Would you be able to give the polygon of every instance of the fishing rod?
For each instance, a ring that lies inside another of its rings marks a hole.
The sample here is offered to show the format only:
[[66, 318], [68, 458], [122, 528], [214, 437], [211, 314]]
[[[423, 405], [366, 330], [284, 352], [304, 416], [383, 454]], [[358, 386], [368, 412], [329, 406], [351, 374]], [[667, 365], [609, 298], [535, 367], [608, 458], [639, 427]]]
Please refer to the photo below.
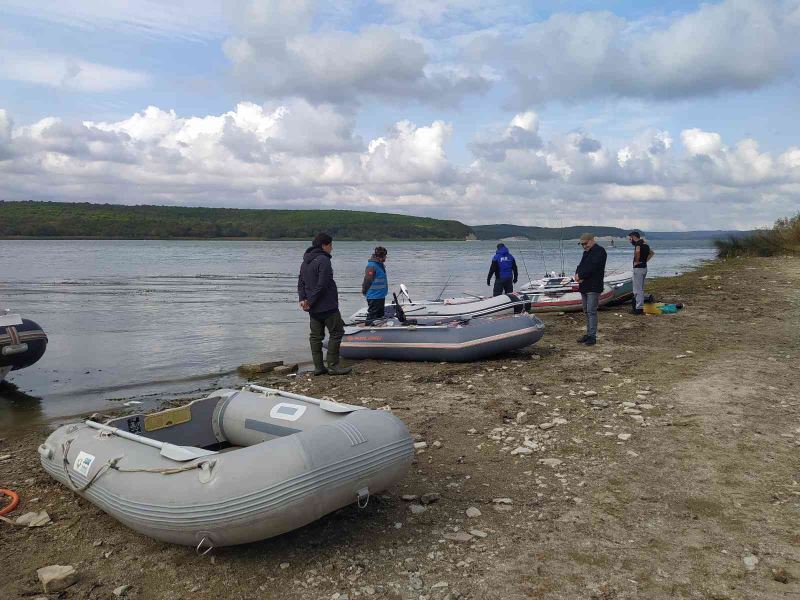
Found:
[[538, 239], [539, 243], [542, 257], [542, 259], [544, 270], [545, 277], [549, 276], [548, 275], [546, 265], [545, 252], [542, 240]]
[[560, 222], [560, 237], [559, 244], [561, 263], [561, 271], [560, 275], [563, 277], [565, 276], [564, 265], [563, 242], [563, 219]]
[[437, 301], [441, 299], [452, 278], [452, 274], [453, 273], [449, 274], [448, 278], [444, 286], [440, 292], [436, 299]]
[[527, 267], [524, 255], [524, 253], [520, 247], [520, 255], [522, 259], [528, 281], [531, 282], [532, 280], [530, 277]]

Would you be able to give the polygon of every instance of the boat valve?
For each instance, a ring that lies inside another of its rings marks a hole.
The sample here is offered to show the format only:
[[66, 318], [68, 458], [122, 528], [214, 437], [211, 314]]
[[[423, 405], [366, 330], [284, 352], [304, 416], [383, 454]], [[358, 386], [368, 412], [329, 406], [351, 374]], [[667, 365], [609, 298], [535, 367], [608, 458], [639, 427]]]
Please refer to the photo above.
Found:
[[210, 539], [205, 535], [200, 541], [196, 547], [196, 553], [200, 556], [205, 556], [214, 549], [214, 546]]
[[52, 459], [54, 451], [52, 447], [45, 443], [42, 443], [38, 448], [38, 452], [40, 456], [48, 460]]

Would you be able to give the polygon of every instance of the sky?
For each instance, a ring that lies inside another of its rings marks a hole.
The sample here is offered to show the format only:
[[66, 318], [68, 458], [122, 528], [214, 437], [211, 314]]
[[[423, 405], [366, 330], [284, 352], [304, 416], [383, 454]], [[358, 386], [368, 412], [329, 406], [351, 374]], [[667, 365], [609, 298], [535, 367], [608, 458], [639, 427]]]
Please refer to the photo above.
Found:
[[336, 0], [3, 0], [0, 4], [0, 200], [36, 200], [256, 208], [334, 208], [390, 212], [454, 219], [470, 224], [611, 225], [651, 230], [740, 229], [767, 226], [800, 210], [800, 0], [648, 1], [548, 0]]

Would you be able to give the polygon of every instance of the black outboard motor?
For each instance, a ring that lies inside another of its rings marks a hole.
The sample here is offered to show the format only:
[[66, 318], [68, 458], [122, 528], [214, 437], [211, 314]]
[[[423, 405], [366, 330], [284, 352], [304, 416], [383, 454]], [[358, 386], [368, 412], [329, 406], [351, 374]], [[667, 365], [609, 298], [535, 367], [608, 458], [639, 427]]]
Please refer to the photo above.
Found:
[[393, 298], [395, 306], [395, 315], [399, 322], [404, 325], [412, 325], [418, 322], [415, 320], [409, 320], [406, 316], [404, 311], [398, 301], [397, 294], [393, 292]]

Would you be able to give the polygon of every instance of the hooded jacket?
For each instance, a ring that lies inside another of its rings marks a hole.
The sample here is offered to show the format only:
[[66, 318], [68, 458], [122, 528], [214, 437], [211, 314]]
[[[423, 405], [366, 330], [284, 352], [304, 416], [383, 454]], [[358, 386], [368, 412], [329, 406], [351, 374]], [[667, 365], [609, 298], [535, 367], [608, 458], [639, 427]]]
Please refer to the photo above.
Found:
[[365, 269], [365, 273], [362, 285], [362, 293], [368, 300], [385, 298], [388, 294], [388, 277], [385, 264], [381, 261], [373, 254], [370, 258]]
[[333, 277], [333, 270], [331, 262], [331, 256], [321, 248], [311, 246], [306, 251], [300, 269], [298, 280], [298, 296], [300, 301], [308, 300], [310, 307], [311, 316], [331, 314], [339, 309], [338, 300], [338, 289]]
[[518, 272], [516, 262], [506, 246], [501, 246], [496, 252], [493, 258], [487, 278], [487, 286], [491, 283], [492, 276], [495, 275], [497, 280], [508, 280], [513, 278], [513, 282], [516, 283], [518, 278]]

